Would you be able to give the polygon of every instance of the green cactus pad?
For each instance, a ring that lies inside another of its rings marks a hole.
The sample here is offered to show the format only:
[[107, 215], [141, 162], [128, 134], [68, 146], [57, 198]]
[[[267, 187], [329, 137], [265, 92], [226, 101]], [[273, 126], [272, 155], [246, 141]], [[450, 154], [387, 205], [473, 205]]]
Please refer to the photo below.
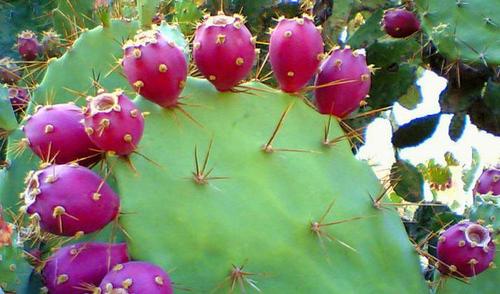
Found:
[[[19, 289], [23, 288], [32, 273], [32, 267], [25, 261], [23, 254], [22, 244], [18, 244], [17, 239], [17, 233], [14, 226], [10, 224], [12, 231], [11, 239], [12, 237], [11, 244], [2, 244], [2, 240], [0, 240], [0, 289], [7, 291], [11, 291], [19, 293]], [[0, 230], [2, 230], [2, 226], [6, 226], [3, 222], [1, 214], [0, 216]], [[6, 231], [1, 231], [0, 237], [5, 237]]]
[[[226, 293], [231, 289], [231, 274], [235, 267], [245, 267], [236, 274], [235, 290], [261, 291], [269, 293], [424, 293], [427, 288], [421, 276], [417, 255], [407, 238], [397, 212], [391, 209], [375, 209], [369, 195], [376, 197], [382, 188], [367, 164], [355, 160], [346, 139], [331, 146], [323, 145], [323, 131], [328, 118], [317, 113], [298, 97], [285, 94], [255, 82], [245, 84], [233, 93], [218, 93], [207, 80], [190, 78], [183, 93], [181, 108], [166, 110], [139, 97], [136, 101], [141, 109], [148, 112], [144, 137], [129, 163], [122, 159], [109, 162], [122, 202], [121, 224], [130, 237], [128, 243], [133, 258], [154, 262], [167, 269], [178, 287], [201, 293], [217, 292]], [[84, 33], [64, 56], [50, 64], [43, 82], [34, 94], [34, 101], [41, 103], [52, 97], [57, 103], [71, 101], [80, 96], [74, 93], [94, 94], [93, 78], [100, 73], [99, 84], [110, 90], [116, 87], [128, 89], [127, 82], [117, 72], [107, 75], [121, 54], [120, 40], [134, 34], [137, 25], [113, 21], [108, 29], [97, 28]], [[21, 158], [12, 158], [12, 166], [2, 174], [0, 193], [9, 195], [11, 204], [22, 189], [22, 179], [27, 171], [30, 153], [26, 151]], [[337, 122], [332, 122], [328, 138], [333, 140], [344, 135]], [[261, 147], [269, 141], [268, 152], [264, 152]], [[340, 220], [351, 220], [338, 224], [328, 224]], [[210, 156], [203, 168], [208, 149]], [[275, 126], [281, 126], [274, 135]]]
[[137, 3], [137, 9], [142, 27], [147, 29], [151, 26], [153, 17], [155, 15], [159, 5], [161, 1], [159, 0], [138, 0]]
[[0, 130], [2, 129], [6, 131], [11, 131], [15, 129], [18, 125], [10, 100], [8, 96], [8, 91], [6, 87], [0, 87]]
[[440, 53], [452, 60], [462, 60], [475, 63], [485, 63], [489, 65], [496, 65], [500, 64], [500, 44], [498, 41], [498, 27], [500, 24], [500, 5], [495, 1], [473, 0], [417, 0], [416, 2], [423, 28], [437, 47]]
[[[256, 280], [261, 291], [288, 293], [296, 291], [312, 293], [366, 293], [399, 291], [424, 292], [424, 286], [419, 277], [416, 256], [408, 242], [396, 212], [374, 209], [368, 194], [374, 195], [381, 189], [369, 167], [353, 158], [347, 141], [328, 148], [322, 144], [322, 131], [327, 118], [318, 114], [297, 97], [286, 95], [257, 83], [250, 83], [245, 86], [260, 89], [242, 93], [218, 93], [208, 81], [190, 78], [183, 96], [187, 97], [185, 109], [199, 126], [182, 114], [180, 110], [165, 110], [139, 97], [137, 101], [142, 109], [151, 113], [146, 120], [146, 130], [138, 151], [149, 160], [135, 154], [131, 159], [134, 169], [125, 162], [119, 160], [114, 169], [122, 199], [122, 224], [131, 237], [129, 247], [133, 258], [155, 262], [168, 269], [177, 269], [172, 272], [172, 280], [196, 291], [207, 293], [220, 287], [220, 292], [227, 292], [230, 284], [227, 279], [232, 264], [239, 266], [247, 261], [247, 270], [258, 274], [249, 278]], [[319, 237], [311, 231], [311, 222], [318, 221], [335, 199], [334, 205], [324, 222], [361, 216], [366, 219], [321, 228], [324, 232], [352, 246], [356, 252], [323, 236]], [[200, 170], [211, 140], [213, 142], [206, 170], [214, 168], [206, 184], [199, 184], [194, 181], [196, 147]], [[264, 152], [261, 147], [268, 141], [285, 109], [289, 109], [273, 144], [274, 152]], [[332, 139], [343, 134], [335, 122], [329, 132]], [[361, 275], [367, 279], [363, 284], [353, 282]], [[387, 282], [380, 282], [377, 274], [382, 271]], [[401, 277], [400, 272], [413, 273]]]
[[93, 19], [93, 9], [95, 1], [81, 0], [75, 0], [71, 1], [63, 0], [56, 0], [55, 2], [57, 6], [52, 12], [53, 25], [57, 31], [65, 36], [73, 34], [80, 28], [94, 28], [99, 22]]
[[[244, 276], [244, 286], [250, 291], [249, 279], [256, 281], [256, 286], [267, 292], [293, 292], [299, 290], [314, 292], [344, 293], [348, 292], [367, 293], [411, 290], [417, 294], [426, 290], [419, 272], [417, 256], [408, 241], [396, 212], [375, 209], [368, 194], [376, 195], [380, 189], [377, 179], [366, 165], [355, 160], [346, 141], [327, 147], [322, 144], [324, 124], [329, 119], [318, 114], [297, 97], [286, 95], [257, 83], [245, 85], [259, 90], [240, 89], [248, 92], [219, 94], [206, 80], [188, 79], [182, 107], [194, 120], [189, 119], [179, 109], [164, 110], [140, 97], [138, 105], [152, 114], [147, 117], [145, 135], [136, 154], [130, 158], [136, 172], [127, 163], [120, 161], [114, 165], [113, 171], [122, 200], [122, 224], [130, 236], [129, 245], [133, 257], [158, 263], [167, 269], [177, 269], [170, 275], [179, 286], [204, 292], [219, 288], [220, 292], [227, 292], [230, 286], [227, 279], [233, 266], [246, 264], [245, 271], [254, 272], [256, 276]], [[75, 99], [65, 88], [91, 92], [91, 69], [101, 63], [100, 71], [106, 72], [112, 65], [111, 52], [115, 52], [115, 58], [121, 55], [121, 51], [97, 49], [104, 41], [105, 30], [97, 28], [84, 34], [69, 53], [50, 65], [45, 79], [35, 95], [35, 101], [42, 101], [51, 93], [61, 102]], [[211, 138], [213, 142], [206, 171], [214, 167], [207, 184], [201, 185], [194, 182], [192, 173], [195, 169], [194, 149], [196, 144], [200, 170]], [[364, 217], [356, 221], [321, 227], [321, 237], [311, 232], [311, 222], [319, 220], [334, 199], [335, 204], [322, 223], [355, 217]], [[269, 140], [282, 113], [289, 107], [289, 111], [273, 143], [274, 153], [265, 153], [260, 148]], [[125, 79], [102, 79], [105, 88], [126, 86]], [[331, 123], [330, 140], [343, 135], [337, 123]], [[329, 241], [328, 237], [336, 238], [352, 247], [356, 252], [336, 241]], [[366, 277], [365, 284], [356, 283], [360, 275]], [[384, 271], [385, 281], [381, 283], [378, 274]], [[69, 70], [76, 75], [65, 75]]]
[[[494, 268], [492, 269], [488, 269], [477, 276], [473, 278], [469, 279], [468, 284], [466, 284], [462, 281], [454, 280], [456, 279], [440, 277], [442, 285], [437, 289], [436, 294], [466, 294], [489, 293], [498, 293], [498, 282], [500, 279], [500, 268]], [[498, 254], [497, 255], [493, 262], [497, 265], [500, 264], [500, 258]]]
[[470, 212], [470, 219], [473, 221], [478, 221], [482, 222], [486, 226], [491, 226], [496, 232], [500, 232], [500, 200], [495, 199], [495, 197], [487, 196], [483, 196], [475, 195], [475, 204]]
[[378, 9], [370, 15], [370, 17], [358, 28], [354, 32], [348, 39], [348, 44], [355, 48], [367, 47], [373, 43], [379, 38], [384, 36], [384, 33], [381, 29], [379, 24], [382, 19], [383, 15], [383, 9]]
[[183, 33], [188, 34], [192, 34], [196, 26], [194, 25], [203, 17], [203, 13], [200, 9], [195, 2], [188, 0], [177, 0], [174, 5], [174, 9], [173, 20], [179, 24], [181, 29]]

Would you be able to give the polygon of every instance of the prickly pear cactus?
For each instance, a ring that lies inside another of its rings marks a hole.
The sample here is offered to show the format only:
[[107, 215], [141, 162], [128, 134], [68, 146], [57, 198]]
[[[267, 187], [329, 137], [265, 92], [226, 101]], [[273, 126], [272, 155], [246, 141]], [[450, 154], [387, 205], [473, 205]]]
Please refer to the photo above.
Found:
[[441, 53], [445, 55], [452, 60], [464, 60], [469, 62], [489, 64], [500, 64], [500, 52], [496, 43], [498, 39], [498, 25], [500, 21], [498, 13], [498, 4], [493, 1], [471, 0], [416, 0], [416, 5], [421, 17], [423, 28], [437, 47]]
[[[408, 239], [395, 206], [419, 205], [424, 196], [422, 171], [407, 162], [408, 172], [392, 167], [388, 187], [383, 187], [366, 163], [356, 160], [352, 153], [357, 143], [351, 141], [358, 118], [367, 123], [410, 94], [425, 62], [431, 59], [422, 49], [437, 51], [444, 64], [462, 68], [486, 68], [474, 92], [494, 115], [497, 78], [492, 67], [500, 60], [495, 40], [496, 8], [489, 1], [404, 1], [404, 14], [412, 19], [413, 26], [403, 34], [389, 33], [388, 9], [395, 8], [395, 1], [334, 1], [333, 14], [331, 1], [223, 1], [115, 1], [56, 1], [55, 24], [68, 50], [62, 55], [44, 52], [44, 57], [55, 56], [42, 64], [45, 74], [32, 93], [27, 110], [15, 114], [3, 88], [0, 93], [0, 147], [7, 143], [6, 158], [0, 153], [0, 201], [7, 210], [23, 212], [18, 194], [31, 188], [32, 181], [24, 181], [30, 170], [40, 169], [41, 162], [32, 150], [37, 143], [28, 139], [27, 122], [48, 105], [71, 102], [82, 108], [85, 137], [94, 135], [102, 121], [130, 147], [122, 153], [94, 138], [104, 160], [91, 167], [121, 197], [119, 215], [102, 230], [62, 239], [28, 225], [28, 215], [8, 215], [6, 220], [20, 222], [24, 233], [32, 237], [48, 264], [50, 251], [67, 243], [87, 241], [126, 242], [131, 259], [145, 265], [161, 266], [155, 274], [124, 264], [114, 268], [99, 285], [103, 270], [91, 279], [68, 280], [82, 272], [70, 266], [71, 273], [51, 277], [50, 266], [38, 272], [55, 284], [62, 280], [64, 290], [84, 286], [80, 291], [109, 292], [163, 287], [169, 291], [187, 290], [197, 293], [256, 292], [284, 293], [427, 293], [417, 252], [432, 260], [432, 250], [422, 251], [437, 236], [423, 236], [414, 247]], [[493, 293], [497, 288], [499, 270], [484, 268], [486, 272], [466, 280], [468, 287], [456, 279], [440, 277], [436, 293]], [[440, 112], [399, 126], [392, 139], [396, 149], [420, 144], [433, 133], [439, 123]], [[126, 40], [146, 41], [152, 32], [147, 30], [161, 18], [180, 21], [178, 25], [161, 24], [153, 35], [178, 52], [175, 59], [183, 65], [183, 71], [170, 63], [172, 56], [154, 42], [147, 45], [156, 50], [144, 50], [142, 46], [127, 51]], [[290, 27], [275, 29], [275, 36], [296, 42], [273, 51], [279, 41], [262, 37], [271, 15], [298, 16], [302, 13], [319, 12], [312, 17], [289, 19]], [[17, 285], [41, 288], [26, 281], [34, 271], [18, 262], [24, 276], [0, 267], [4, 290], [31, 294]], [[119, 103], [96, 110], [106, 115], [91, 123], [92, 104], [103, 91], [133, 98], [126, 108]], [[487, 203], [477, 203], [468, 217], [479, 224], [495, 226], [497, 212]], [[240, 20], [227, 27], [228, 10], [247, 14], [249, 30], [241, 39], [247, 48], [246, 55], [230, 31], [241, 32]], [[25, 78], [31, 74], [28, 66], [20, 68], [4, 58], [5, 65], [1, 70], [2, 80], [23, 87], [26, 81], [12, 75], [12, 70]], [[200, 33], [214, 28], [193, 21], [201, 18], [202, 8], [219, 13], [214, 24], [223, 28], [214, 35]], [[150, 102], [159, 94], [165, 94], [168, 81], [176, 88], [170, 104]], [[145, 118], [136, 134], [126, 129], [128, 113], [133, 118], [139, 113]], [[317, 49], [310, 51], [307, 33], [297, 40], [304, 25], [315, 31]], [[144, 66], [133, 68], [142, 76], [133, 77], [126, 64], [144, 64], [145, 59], [151, 65], [149, 74], [144, 74]], [[339, 106], [339, 95], [351, 104], [348, 110], [333, 113], [333, 105]], [[445, 186], [450, 174], [432, 174], [431, 180]], [[301, 76], [300, 84], [288, 90], [282, 81]], [[152, 85], [152, 79], [180, 72], [180, 82], [162, 78]], [[16, 261], [22, 248], [10, 247], [8, 259]], [[391, 27], [397, 32], [406, 21], [396, 15]], [[204, 71], [199, 55], [205, 49], [210, 69]], [[477, 101], [453, 112], [463, 118]], [[98, 209], [80, 209], [82, 221]], [[216, 87], [223, 77], [232, 80], [228, 87]], [[326, 76], [325, 81], [312, 78], [318, 64], [323, 64], [316, 76]], [[64, 198], [66, 187], [58, 185], [58, 198]], [[329, 109], [322, 111], [320, 99], [328, 99]], [[307, 51], [302, 58], [291, 58], [299, 49]], [[178, 16], [162, 15], [171, 6]], [[365, 84], [362, 90], [352, 86], [358, 79]], [[323, 60], [323, 45], [333, 64]], [[399, 198], [384, 197], [389, 188]], [[337, 69], [343, 73], [336, 76], [324, 69]], [[299, 70], [311, 56], [307, 72]], [[55, 208], [54, 219], [67, 211]], [[230, 65], [225, 71], [213, 73], [226, 63]], [[108, 114], [123, 118], [118, 124]], [[62, 235], [62, 225], [51, 233]], [[269, 87], [278, 81], [282, 90]], [[127, 238], [116, 237], [118, 228]], [[192, 52], [186, 39], [194, 41]], [[281, 62], [292, 70], [275, 66]], [[346, 66], [357, 61], [357, 69]], [[386, 34], [378, 22], [385, 22]], [[472, 28], [463, 19], [475, 24]]]
[[[420, 274], [416, 253], [408, 241], [396, 211], [375, 208], [370, 196], [376, 196], [381, 189], [376, 178], [368, 166], [354, 158], [337, 122], [330, 122], [328, 137], [323, 136], [328, 117], [319, 114], [302, 98], [286, 94], [257, 82], [243, 83], [236, 92], [218, 93], [207, 80], [189, 78], [183, 94], [182, 105], [166, 110], [138, 96], [135, 102], [142, 110], [151, 114], [146, 117], [144, 136], [135, 153], [126, 160], [111, 157], [108, 161], [122, 205], [119, 221], [129, 236], [128, 244], [132, 258], [154, 262], [166, 270], [177, 269], [170, 274], [174, 284], [199, 292], [249, 291], [284, 292], [341, 293], [404, 292], [422, 293], [426, 289]], [[116, 21], [107, 27], [84, 32], [69, 51], [60, 59], [50, 64], [43, 82], [35, 92], [29, 111], [34, 111], [34, 103], [77, 101], [78, 105], [85, 102], [77, 96], [95, 95], [94, 85], [109, 89], [120, 87], [129, 91], [126, 80], [119, 77], [115, 62], [122, 54], [115, 40], [127, 35], [133, 35], [137, 27], [132, 23]], [[14, 208], [26, 172], [37, 164], [27, 148], [19, 158], [9, 151], [10, 167], [4, 171], [1, 190], [4, 202]], [[22, 138], [19, 131], [10, 136], [12, 144]], [[379, 277], [381, 270], [391, 283], [381, 283]], [[360, 276], [366, 277], [365, 284], [356, 283]]]
[[[245, 86], [258, 89], [245, 94], [219, 94], [205, 80], [189, 79], [185, 93], [188, 102], [202, 106], [186, 108], [197, 123], [188, 119], [178, 110], [163, 110], [139, 97], [137, 101], [142, 109], [151, 113], [147, 118], [145, 134], [138, 152], [157, 162], [157, 166], [139, 156], [132, 156], [135, 172], [124, 162], [117, 162], [115, 170], [124, 212], [131, 212], [121, 217], [121, 223], [132, 237], [129, 243], [131, 254], [135, 258], [157, 262], [165, 268], [178, 268], [172, 275], [173, 280], [197, 291], [206, 292], [217, 290], [226, 293], [232, 284], [228, 279], [237, 268], [246, 264], [245, 270], [253, 273], [230, 278], [240, 280], [248, 290], [255, 280], [262, 291], [293, 291], [341, 293], [348, 291], [363, 293], [409, 289], [416, 293], [425, 290], [420, 280], [412, 278], [402, 281], [398, 271], [418, 272], [412, 251], [393, 212], [374, 209], [367, 193], [376, 194], [379, 186], [367, 166], [353, 159], [346, 141], [334, 146], [322, 146], [321, 135], [325, 118], [316, 113], [297, 97], [286, 95], [257, 83], [250, 83]], [[383, 271], [392, 282], [391, 286], [377, 282], [375, 277], [387, 258], [396, 261]], [[358, 274], [371, 278], [364, 286], [357, 286], [348, 281]], [[361, 216], [358, 221], [330, 227], [327, 223]], [[148, 227], [155, 228], [154, 232], [168, 232], [165, 237], [151, 238]], [[333, 123], [330, 138], [342, 136], [339, 127]], [[349, 179], [355, 173], [360, 185], [351, 185]], [[308, 278], [296, 280], [300, 273], [307, 273]], [[167, 216], [164, 222], [157, 222], [161, 215]], [[138, 194], [149, 195], [146, 202]], [[310, 177], [301, 173], [307, 169]], [[334, 200], [333, 209], [327, 209]], [[165, 152], [165, 145], [172, 152]]]
[[493, 197], [489, 196], [476, 196], [475, 203], [470, 212], [470, 219], [477, 222], [489, 227], [494, 230], [498, 234], [500, 231], [500, 204], [499, 200]]

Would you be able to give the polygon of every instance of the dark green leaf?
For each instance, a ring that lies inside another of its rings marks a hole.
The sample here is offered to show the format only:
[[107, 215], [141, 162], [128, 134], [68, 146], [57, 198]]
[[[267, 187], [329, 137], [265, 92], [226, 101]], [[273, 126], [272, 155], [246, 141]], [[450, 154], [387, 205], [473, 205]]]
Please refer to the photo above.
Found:
[[390, 180], [395, 192], [401, 197], [405, 200], [411, 202], [418, 202], [424, 200], [424, 193], [423, 186], [424, 180], [422, 175], [417, 168], [407, 161], [403, 160], [399, 160], [393, 164], [391, 168], [391, 175]]
[[454, 115], [451, 120], [449, 127], [448, 133], [450, 138], [455, 142], [459, 140], [463, 133], [465, 129], [466, 123], [466, 114], [462, 112], [459, 112]]
[[347, 26], [353, 5], [354, 0], [334, 0], [333, 5], [332, 16], [328, 18], [325, 24], [324, 31], [326, 36], [330, 39], [336, 43], [345, 26]]
[[473, 66], [460, 62], [455, 62], [453, 63], [446, 63], [442, 64], [443, 70], [442, 74], [448, 79], [448, 85], [441, 95], [440, 102], [441, 110], [445, 113], [453, 113], [465, 111], [477, 100], [480, 99], [485, 84], [492, 72], [488, 67], [482, 66]]
[[393, 134], [392, 141], [393, 145], [398, 148], [403, 148], [416, 146], [432, 136], [436, 129], [439, 122], [440, 117], [440, 113], [430, 115], [414, 119], [408, 123], [403, 125]]
[[409, 87], [407, 93], [402, 96], [401, 96], [397, 102], [404, 107], [409, 110], [412, 110], [416, 108], [418, 104], [422, 102], [422, 96], [420, 91], [420, 87], [415, 84], [413, 84], [413, 85]]
[[485, 88], [484, 97], [483, 95], [484, 104], [495, 114], [500, 115], [500, 82], [496, 82], [490, 79], [487, 83]]
[[[439, 202], [426, 202], [422, 204], [433, 204], [431, 205], [425, 205], [419, 206], [415, 212], [413, 219], [417, 226], [413, 233], [415, 233], [411, 236], [415, 241], [419, 241], [425, 238], [429, 233], [433, 232], [436, 227], [436, 219], [439, 219], [441, 214], [446, 213], [451, 213], [451, 209], [446, 205]], [[440, 230], [438, 227], [436, 232]]]
[[453, 87], [449, 85], [442, 93], [439, 100], [440, 106], [443, 113], [455, 113], [465, 111], [480, 97], [483, 86], [475, 86], [467, 84], [459, 88]]
[[383, 10], [379, 9], [372, 14], [365, 22], [365, 23], [358, 28], [351, 36], [348, 40], [348, 44], [354, 48], [362, 48], [366, 47], [370, 45], [374, 42], [380, 37], [384, 35], [384, 33], [381, 29], [379, 24], [382, 18]]
[[500, 115], [487, 105], [484, 100], [476, 100], [469, 109], [469, 115], [472, 123], [479, 128], [488, 132], [496, 136], [500, 136]]
[[416, 77], [416, 67], [406, 63], [402, 63], [378, 70], [372, 77], [372, 85], [370, 91], [370, 98], [366, 100], [372, 108], [376, 109], [393, 105], [402, 95], [406, 94], [415, 81]]
[[369, 64], [373, 64], [379, 68], [389, 68], [395, 64], [398, 64], [402, 62], [406, 62], [414, 57], [415, 53], [419, 50], [420, 46], [416, 40], [412, 39], [383, 39], [385, 40], [378, 41], [367, 47], [367, 60]]
[[411, 85], [413, 85], [417, 77], [416, 72], [418, 67], [411, 63], [414, 53], [418, 50], [419, 45], [415, 40], [411, 39], [398, 40], [388, 39], [376, 42], [367, 47], [367, 62], [374, 65], [377, 69], [372, 78], [372, 84], [368, 101], [369, 105], [375, 109], [390, 106], [402, 96], [407, 93]]

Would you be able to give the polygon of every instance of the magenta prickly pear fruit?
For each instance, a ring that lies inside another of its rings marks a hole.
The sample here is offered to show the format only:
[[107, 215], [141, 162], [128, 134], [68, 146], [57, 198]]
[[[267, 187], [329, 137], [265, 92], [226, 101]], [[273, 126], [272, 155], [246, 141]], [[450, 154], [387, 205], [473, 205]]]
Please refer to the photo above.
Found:
[[27, 105], [30, 100], [30, 95], [27, 89], [25, 88], [15, 87], [11, 87], [8, 89], [8, 93], [11, 104], [15, 112], [21, 111], [26, 108]]
[[73, 104], [69, 103], [65, 104], [49, 105], [39, 108], [33, 116], [25, 118], [26, 122], [22, 129], [26, 136], [26, 140], [33, 152], [45, 161], [52, 161], [59, 164], [71, 162], [72, 161], [81, 160], [82, 165], [87, 165], [96, 162], [99, 158], [98, 147], [93, 144], [87, 135], [84, 127], [82, 123], [84, 116], [81, 109]]
[[196, 29], [193, 45], [193, 57], [197, 67], [204, 76], [220, 91], [227, 91], [240, 83], [250, 72], [253, 66], [256, 54], [255, 41], [250, 32], [244, 24], [245, 21], [243, 17], [238, 15], [230, 16], [220, 14], [216, 16], [206, 16], [205, 21]]
[[324, 45], [322, 39], [320, 29], [316, 27], [310, 17], [304, 15], [304, 18], [284, 19], [280, 19], [277, 26], [272, 32], [270, 40], [269, 55], [272, 69], [281, 89], [286, 92], [298, 92], [309, 82], [318, 68], [323, 56]]
[[471, 277], [477, 275], [493, 265], [492, 261], [494, 259], [496, 247], [492, 239], [490, 232], [487, 228], [475, 223], [468, 221], [463, 221], [452, 226], [440, 235], [437, 248], [437, 256], [440, 261], [438, 268], [441, 273], [453, 275], [459, 277]]
[[154, 29], [137, 34], [132, 41], [127, 42], [124, 47], [124, 57], [122, 63], [124, 72], [129, 82], [135, 90], [142, 96], [163, 107], [171, 107], [176, 105], [178, 98], [186, 83], [188, 66], [183, 51], [171, 40], [167, 40], [158, 30]]
[[80, 243], [63, 247], [57, 250], [53, 255], [49, 257], [42, 271], [46, 286], [51, 294], [64, 294], [71, 293], [80, 294], [92, 292], [92, 285], [97, 287], [106, 274], [116, 265], [130, 261], [129, 260], [126, 243], [115, 244], [107, 243], [90, 243]]
[[21, 74], [21, 69], [16, 64], [12, 58], [6, 57], [1, 59], [0, 60], [0, 83], [10, 84], [14, 84], [19, 80], [20, 80], [22, 73]]
[[117, 90], [112, 93], [101, 93], [95, 97], [89, 97], [87, 106], [84, 114], [85, 118], [84, 123], [87, 134], [93, 143], [102, 150], [112, 152], [119, 155], [127, 155], [135, 150], [142, 136], [144, 128], [144, 119], [142, 113], [130, 99], [124, 94], [122, 90]]
[[137, 293], [160, 294], [172, 294], [173, 292], [172, 282], [166, 272], [158, 266], [145, 262], [134, 261], [115, 265], [113, 269], [104, 277], [100, 285], [101, 293], [103, 294], [126, 293]]
[[365, 55], [357, 50], [353, 51], [349, 48], [343, 49], [335, 49], [327, 59], [322, 64], [316, 78], [315, 85], [315, 92], [316, 104], [320, 113], [334, 115], [340, 118], [344, 117], [359, 107], [361, 101], [366, 97], [369, 92], [371, 83], [370, 69], [367, 65]]
[[31, 61], [35, 60], [40, 52], [41, 46], [35, 34], [31, 31], [24, 31], [18, 35], [17, 42], [18, 51], [22, 59], [26, 61]]
[[88, 168], [82, 167], [75, 164], [65, 164], [63, 165], [48, 165], [42, 169], [30, 173], [26, 180], [27, 187], [23, 194], [27, 212], [33, 219], [39, 223], [42, 230], [59, 235], [68, 236], [91, 233], [101, 229], [110, 222], [116, 218], [119, 210], [119, 198], [104, 180]]
[[500, 165], [498, 166], [489, 168], [484, 170], [481, 175], [477, 181], [475, 186], [473, 190], [474, 195], [481, 194], [488, 194], [492, 196], [500, 196]]
[[383, 29], [391, 36], [395, 38], [403, 38], [411, 35], [419, 30], [420, 30], [420, 23], [418, 19], [415, 14], [405, 9], [389, 9], [384, 12], [382, 23]]

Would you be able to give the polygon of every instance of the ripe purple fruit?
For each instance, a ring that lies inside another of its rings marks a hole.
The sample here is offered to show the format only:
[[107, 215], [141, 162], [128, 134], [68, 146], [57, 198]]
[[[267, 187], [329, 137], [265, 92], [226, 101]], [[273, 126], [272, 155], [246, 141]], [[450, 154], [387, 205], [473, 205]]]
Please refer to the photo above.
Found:
[[104, 277], [100, 285], [101, 293], [105, 294], [122, 293], [137, 293], [160, 294], [172, 294], [173, 290], [172, 283], [168, 275], [159, 267], [151, 263], [136, 261], [115, 265], [113, 269]]
[[142, 113], [130, 99], [124, 94], [122, 90], [117, 90], [112, 93], [101, 93], [95, 97], [89, 97], [87, 106], [84, 114], [85, 118], [84, 123], [87, 134], [93, 143], [102, 150], [114, 152], [119, 155], [127, 155], [135, 150], [143, 134], [144, 126], [144, 119]]
[[68, 103], [67, 104], [47, 105], [37, 110], [34, 115], [30, 117], [26, 117], [26, 122], [22, 129], [26, 136], [25, 141], [36, 155], [45, 161], [51, 161], [60, 164], [83, 159], [89, 159], [82, 162], [82, 164], [90, 164], [99, 159], [97, 151], [98, 149], [90, 140], [85, 132], [85, 128], [81, 122], [84, 118], [83, 114], [80, 108], [72, 104]]
[[237, 15], [233, 17], [221, 14], [216, 16], [206, 16], [205, 21], [196, 29], [193, 45], [193, 55], [195, 63], [202, 74], [220, 91], [228, 91], [245, 79], [252, 69], [256, 54], [255, 41], [250, 32], [244, 24], [244, 17]]
[[21, 111], [25, 109], [30, 100], [30, 95], [27, 89], [26, 88], [16, 87], [9, 87], [8, 92], [9, 98], [14, 111], [17, 112]]
[[391, 36], [395, 38], [403, 38], [411, 35], [419, 30], [420, 30], [420, 23], [418, 19], [415, 14], [405, 9], [389, 9], [384, 12], [382, 23], [383, 29]]
[[441, 273], [453, 275], [459, 277], [471, 277], [477, 275], [493, 265], [492, 261], [494, 259], [496, 247], [492, 239], [492, 237], [488, 229], [476, 223], [468, 221], [463, 221], [447, 229], [439, 238], [437, 249], [437, 256], [440, 261], [438, 268]]
[[163, 107], [171, 107], [176, 105], [178, 98], [186, 83], [188, 66], [183, 51], [171, 40], [167, 40], [159, 31], [154, 29], [137, 34], [132, 41], [127, 42], [124, 47], [124, 57], [122, 63], [124, 72], [129, 82], [135, 90], [142, 96]]
[[284, 19], [280, 19], [278, 24], [271, 34], [269, 52], [271, 67], [281, 89], [286, 92], [296, 92], [302, 89], [314, 75], [323, 57], [323, 53], [324, 47], [321, 35], [320, 29], [316, 28], [310, 17], [304, 16], [304, 18]]
[[21, 74], [21, 69], [16, 64], [12, 58], [6, 57], [1, 59], [0, 60], [0, 83], [10, 84], [14, 84], [19, 80], [20, 80], [22, 73]]
[[27, 186], [23, 194], [27, 213], [40, 224], [40, 229], [54, 234], [66, 236], [72, 236], [83, 233], [91, 233], [101, 229], [117, 217], [120, 202], [118, 197], [104, 180], [88, 168], [82, 167], [75, 164], [66, 164], [64, 165], [49, 165], [37, 171], [30, 172], [26, 180]]
[[36, 36], [33, 32], [28, 30], [29, 31], [24, 31], [18, 35], [17, 41], [17, 45], [18, 51], [21, 57], [25, 61], [31, 61], [35, 60], [40, 52], [41, 46]]
[[484, 170], [481, 175], [477, 181], [475, 186], [473, 190], [473, 195], [482, 194], [489, 194], [493, 196], [500, 196], [500, 166], [495, 166], [497, 167], [492, 167]]
[[361, 101], [366, 97], [369, 92], [371, 83], [370, 70], [366, 63], [366, 59], [365, 55], [356, 50], [352, 51], [349, 47], [344, 49], [335, 49], [327, 59], [320, 67], [320, 71], [317, 75], [315, 83], [316, 88], [315, 92], [316, 104], [320, 113], [334, 115], [340, 118], [344, 117], [359, 107]]
[[64, 294], [71, 293], [80, 294], [92, 292], [92, 285], [97, 286], [103, 278], [116, 264], [120, 264], [129, 261], [126, 243], [115, 244], [107, 243], [90, 243], [80, 243], [63, 247], [57, 250], [53, 255], [49, 257], [42, 271], [42, 274], [49, 292], [53, 294]]

